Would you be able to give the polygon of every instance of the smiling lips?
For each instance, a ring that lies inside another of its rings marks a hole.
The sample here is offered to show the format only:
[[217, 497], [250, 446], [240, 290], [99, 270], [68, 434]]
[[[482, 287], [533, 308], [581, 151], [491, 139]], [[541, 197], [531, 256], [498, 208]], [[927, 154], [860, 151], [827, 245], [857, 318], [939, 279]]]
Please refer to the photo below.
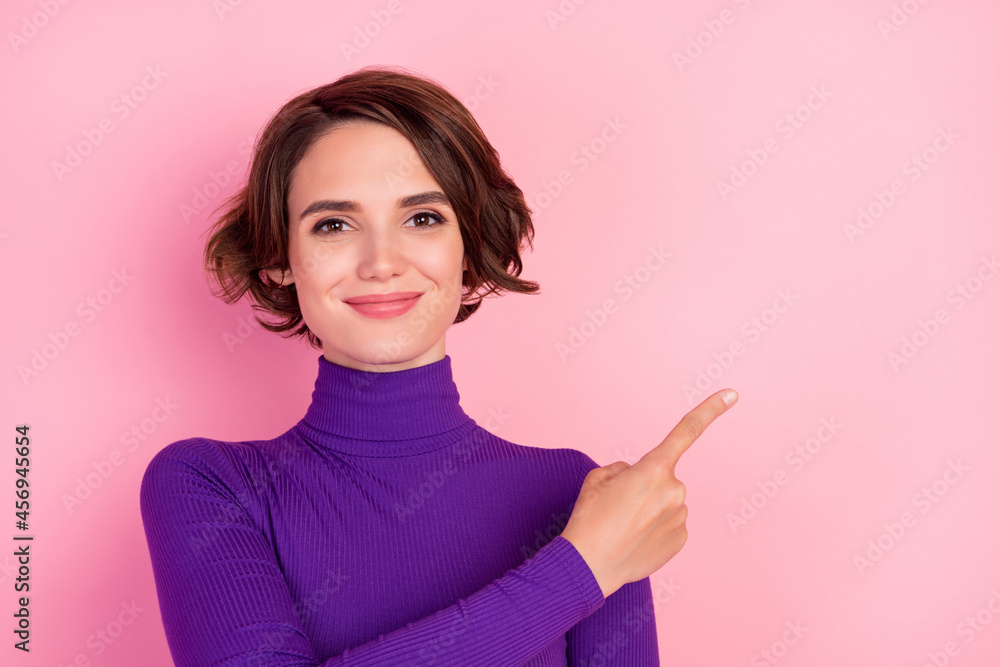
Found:
[[409, 311], [417, 302], [422, 292], [395, 292], [384, 294], [370, 294], [343, 300], [362, 315], [369, 318], [378, 319], [397, 317]]

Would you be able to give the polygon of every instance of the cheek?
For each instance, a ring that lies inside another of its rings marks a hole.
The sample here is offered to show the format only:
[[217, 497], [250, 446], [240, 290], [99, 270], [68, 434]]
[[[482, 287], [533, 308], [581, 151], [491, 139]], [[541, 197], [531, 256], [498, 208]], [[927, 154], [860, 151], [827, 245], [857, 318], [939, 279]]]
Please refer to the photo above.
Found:
[[328, 301], [331, 297], [335, 286], [341, 279], [327, 267], [313, 263], [306, 262], [305, 276], [297, 282], [302, 282], [299, 289], [300, 293], [304, 290], [311, 301], [316, 302]]
[[457, 310], [462, 299], [463, 283], [462, 285], [463, 271], [461, 259], [460, 258], [456, 261], [452, 259], [446, 272], [442, 275], [441, 286], [445, 294], [446, 300], [454, 305]]
[[344, 265], [343, 257], [339, 262], [330, 248], [318, 243], [311, 243], [307, 240], [297, 239], [290, 242], [289, 251], [289, 256], [296, 282], [300, 293], [320, 293], [327, 292], [334, 283], [340, 279], [338, 267]]
[[451, 283], [456, 281], [460, 282], [463, 269], [464, 247], [460, 235], [456, 234], [446, 242], [442, 244], [435, 249], [429, 269], [434, 271], [434, 275], [439, 276], [442, 282]]
[[452, 252], [440, 252], [433, 256], [427, 258], [425, 264], [427, 275], [432, 276], [435, 282], [441, 285], [453, 285], [461, 282], [463, 269], [461, 255], [457, 256]]

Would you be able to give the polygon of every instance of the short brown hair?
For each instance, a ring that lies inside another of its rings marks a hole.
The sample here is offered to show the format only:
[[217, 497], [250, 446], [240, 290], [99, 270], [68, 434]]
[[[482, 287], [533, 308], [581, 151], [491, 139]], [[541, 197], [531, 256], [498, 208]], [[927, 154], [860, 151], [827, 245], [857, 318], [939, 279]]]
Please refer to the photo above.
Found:
[[476, 312], [484, 297], [502, 292], [538, 293], [538, 283], [518, 278], [523, 268], [520, 252], [525, 242], [530, 249], [534, 232], [530, 211], [521, 190], [504, 171], [496, 152], [467, 108], [440, 84], [399, 67], [369, 66], [296, 96], [279, 109], [256, 140], [247, 183], [223, 204], [223, 213], [209, 231], [213, 232], [204, 249], [205, 266], [222, 290], [212, 294], [232, 304], [249, 291], [255, 303], [252, 309], [279, 317], [275, 324], [256, 318], [263, 328], [277, 333], [292, 330], [287, 336], [305, 336], [313, 347], [320, 348], [322, 343], [304, 322], [293, 283], [286, 288], [272, 281], [264, 269], [288, 269], [288, 216], [286, 200], [293, 170], [314, 142], [334, 127], [353, 122], [378, 122], [398, 130], [411, 141], [429, 171], [442, 188], [458, 218], [468, 267], [462, 278], [463, 300], [454, 323], [462, 322]]

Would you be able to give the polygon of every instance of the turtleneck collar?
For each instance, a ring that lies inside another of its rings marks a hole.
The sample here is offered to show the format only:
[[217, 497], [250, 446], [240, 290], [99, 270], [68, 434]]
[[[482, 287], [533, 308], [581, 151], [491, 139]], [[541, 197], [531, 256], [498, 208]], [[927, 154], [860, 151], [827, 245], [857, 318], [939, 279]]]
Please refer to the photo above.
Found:
[[296, 427], [307, 440], [347, 454], [366, 456], [404, 456], [435, 450], [457, 440], [476, 424], [460, 407], [458, 390], [453, 380], [450, 356], [422, 366], [391, 372], [364, 371], [336, 364], [319, 355], [319, 369], [311, 402], [304, 417]]

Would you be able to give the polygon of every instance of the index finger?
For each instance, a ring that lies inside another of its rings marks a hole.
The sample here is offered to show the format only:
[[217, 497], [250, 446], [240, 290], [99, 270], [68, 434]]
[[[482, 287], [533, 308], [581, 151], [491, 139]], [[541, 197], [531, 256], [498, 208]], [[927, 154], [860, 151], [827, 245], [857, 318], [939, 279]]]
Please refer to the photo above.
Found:
[[665, 464], [672, 471], [681, 456], [717, 417], [727, 411], [738, 399], [737, 391], [730, 389], [724, 389], [710, 396], [686, 414], [668, 434], [661, 443], [645, 454], [635, 465], [639, 465], [644, 461], [658, 465]]

